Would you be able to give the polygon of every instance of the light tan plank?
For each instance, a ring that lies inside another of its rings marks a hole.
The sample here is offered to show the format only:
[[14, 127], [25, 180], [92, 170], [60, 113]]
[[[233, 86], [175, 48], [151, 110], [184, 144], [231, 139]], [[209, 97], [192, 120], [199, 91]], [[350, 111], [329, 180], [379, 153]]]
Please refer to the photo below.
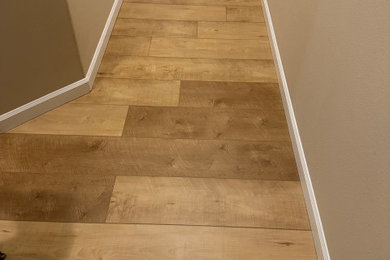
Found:
[[217, 179], [158, 177], [126, 177], [118, 176], [116, 180], [113, 194], [111, 198], [107, 221], [113, 223], [142, 223], [165, 224], [204, 225], [219, 226], [254, 227], [292, 229], [310, 229], [301, 187], [299, 182]]
[[168, 4], [189, 5], [223, 5], [221, 6], [231, 5], [236, 6], [234, 5], [241, 6], [259, 6], [260, 4], [259, 0], [124, 0], [125, 2], [138, 3], [147, 3], [164, 4]]
[[255, 82], [262, 82], [277, 83], [277, 78], [272, 60], [229, 60], [207, 59], [173, 58], [139, 57], [133, 56], [123, 56], [119, 57], [113, 56], [105, 56], [99, 70], [99, 76], [104, 77], [143, 79], [170, 80], [190, 80], [213, 81], [232, 81]]
[[284, 114], [282, 110], [277, 110], [273, 111], [268, 109], [264, 110], [253, 109], [249, 110], [215, 109], [211, 108], [159, 107], [130, 107], [123, 132], [123, 136], [142, 137], [167, 138], [196, 139], [213, 139], [236, 140], [273, 141], [289, 141], [289, 137], [288, 130]]
[[70, 103], [59, 107], [19, 126], [9, 132], [12, 133], [45, 134], [70, 135], [86, 135], [109, 136], [121, 136], [128, 108], [127, 106], [98, 105], [90, 104], [78, 104]]
[[151, 19], [164, 20], [176, 20], [199, 21], [226, 21], [226, 8], [221, 6], [200, 6], [178, 5], [154, 4], [130, 3], [123, 3], [120, 11], [118, 17], [121, 18]]
[[114, 259], [118, 260], [133, 259], [141, 260], [146, 259], [150, 260], [165, 259], [200, 259], [204, 260], [227, 259], [233, 260], [250, 259], [316, 259], [311, 231], [252, 229], [248, 229], [182, 226], [111, 224], [88, 224], [24, 222], [0, 221], [0, 250], [7, 252], [10, 259], [28, 260], [57, 259], [81, 260]]
[[0, 219], [17, 220], [48, 221], [58, 221], [62, 222], [66, 221], [83, 222], [105, 222], [111, 194], [114, 184], [115, 176], [83, 175], [75, 175], [60, 173], [43, 174], [25, 173], [0, 173]]
[[241, 40], [219, 39], [200, 39], [178, 38], [153, 38], [151, 44], [149, 56], [162, 57], [172, 57], [195, 58], [227, 59], [272, 59], [272, 53], [267, 39], [265, 38], [253, 40]]
[[223, 82], [189, 81], [181, 81], [180, 98], [180, 106], [191, 107], [203, 107], [226, 108], [249, 109], [260, 109], [266, 111], [282, 111], [283, 107], [279, 89], [277, 84], [261, 83], [228, 82]]
[[265, 22], [261, 6], [255, 7], [231, 6], [233, 7], [227, 7], [227, 21], [244, 22], [260, 22], [264, 23]]
[[198, 22], [198, 38], [207, 38], [230, 39], [250, 39], [267, 38], [267, 31], [265, 23], [260, 23], [238, 22]]
[[255, 142], [216, 140], [183, 140], [148, 138], [126, 138], [77, 136], [25, 135], [5, 134], [0, 136], [0, 171], [9, 172], [21, 172], [91, 174], [145, 176], [209, 177], [278, 180], [299, 180], [290, 142]]
[[127, 55], [146, 56], [148, 55], [151, 39], [152, 38], [146, 37], [139, 37], [119, 36], [114, 35], [110, 38], [105, 54], [110, 55]]
[[147, 37], [196, 37], [197, 33], [197, 23], [193, 21], [180, 21], [158, 20], [131, 19], [130, 19], [117, 19], [116, 23], [113, 30], [112, 35], [140, 36]]
[[75, 103], [111, 104], [114, 105], [129, 105], [152, 106], [177, 106], [179, 101], [180, 81], [168, 81], [146, 80], [121, 79], [107, 78], [98, 78], [95, 81], [92, 91], [86, 95], [72, 102]]

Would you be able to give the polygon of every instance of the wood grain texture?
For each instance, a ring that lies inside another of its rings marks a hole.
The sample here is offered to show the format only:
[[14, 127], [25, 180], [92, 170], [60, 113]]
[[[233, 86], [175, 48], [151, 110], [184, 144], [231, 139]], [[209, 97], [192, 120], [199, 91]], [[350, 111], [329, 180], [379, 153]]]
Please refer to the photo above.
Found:
[[265, 21], [262, 10], [261, 6], [255, 7], [235, 6], [230, 6], [229, 8], [228, 6], [226, 10], [227, 14], [227, 21], [244, 22], [259, 22], [264, 23]]
[[32, 260], [53, 259], [70, 260], [121, 259], [148, 259], [152, 260], [163, 259], [202, 259], [206, 260], [225, 259], [237, 260], [246, 259], [294, 259], [299, 260], [316, 259], [312, 236], [310, 231], [233, 228], [153, 225], [105, 224], [82, 224], [60, 223], [24, 222], [0, 221], [0, 248], [8, 254], [10, 259]]
[[198, 38], [207, 38], [230, 39], [252, 39], [265, 38], [267, 41], [267, 31], [265, 23], [260, 23], [238, 22], [198, 22]]
[[105, 56], [99, 70], [100, 77], [124, 78], [143, 79], [168, 80], [190, 80], [213, 81], [231, 81], [254, 82], [260, 82], [277, 83], [277, 77], [275, 71], [274, 65], [272, 60], [229, 60], [207, 59], [173, 58], [166, 58], [126, 56]]
[[275, 111], [273, 112], [283, 111], [283, 107], [278, 86], [277, 84], [261, 83], [229, 82], [185, 81], [181, 81], [180, 100], [179, 106], [192, 107], [204, 107], [225, 108], [248, 109], [260, 109], [266, 111]]
[[12, 133], [45, 134], [68, 135], [85, 135], [108, 136], [121, 136], [126, 117], [128, 106], [99, 105], [89, 104], [79, 104], [69, 103], [42, 115], [17, 127], [9, 132]]
[[151, 42], [150, 52], [150, 56], [159, 57], [172, 57], [195, 58], [226, 59], [272, 59], [272, 55], [268, 40], [265, 38], [253, 40], [241, 40], [219, 39], [200, 39], [178, 38], [153, 38]]
[[257, 0], [124, 0], [125, 2], [138, 3], [148, 3], [163, 4], [167, 4], [188, 5], [209, 5], [213, 6], [214, 5], [218, 6], [219, 5], [224, 6], [228, 5], [239, 6], [259, 6], [260, 2]]
[[154, 4], [132, 3], [128, 3], [124, 2], [122, 6], [118, 16], [120, 18], [152, 19], [163, 20], [175, 20], [198, 21], [226, 21], [226, 8], [221, 6], [200, 6], [178, 5]]
[[197, 22], [191, 21], [181, 21], [159, 20], [132, 19], [122, 19], [118, 18], [113, 30], [112, 35], [140, 36], [145, 37], [186, 37], [190, 38], [192, 37], [196, 37], [197, 33]]
[[123, 132], [123, 136], [140, 137], [171, 138], [190, 139], [213, 139], [236, 140], [273, 141], [289, 141], [288, 129], [283, 111], [261, 110], [237, 110], [227, 109], [171, 107], [130, 107]]
[[179, 101], [180, 81], [168, 81], [146, 80], [121, 79], [107, 78], [101, 78], [97, 77], [95, 81], [92, 91], [86, 95], [72, 102], [75, 103], [111, 104], [114, 105], [134, 105], [157, 106], [177, 106]]
[[294, 229], [310, 229], [302, 192], [300, 182], [217, 179], [158, 177], [124, 177], [120, 176], [116, 178], [115, 186], [107, 217], [107, 222], [116, 223], [142, 223], [165, 224], [202, 225], [220, 226], [251, 227]]
[[114, 184], [114, 176], [82, 175], [78, 176], [60, 173], [48, 174], [20, 173], [8, 173], [0, 172], [0, 219], [17, 220], [75, 222], [104, 222], [106, 217], [111, 194]]
[[21, 172], [91, 174], [145, 176], [211, 177], [276, 180], [298, 180], [297, 171], [290, 143], [286, 142], [255, 142], [216, 140], [182, 140], [147, 138], [130, 138], [40, 135], [25, 135], [5, 134], [0, 136], [0, 171], [7, 172]]
[[143, 56], [147, 56], [149, 52], [150, 45], [151, 39], [150, 37], [136, 37], [122, 36], [112, 35], [109, 41], [105, 54], [108, 55], [128, 55]]

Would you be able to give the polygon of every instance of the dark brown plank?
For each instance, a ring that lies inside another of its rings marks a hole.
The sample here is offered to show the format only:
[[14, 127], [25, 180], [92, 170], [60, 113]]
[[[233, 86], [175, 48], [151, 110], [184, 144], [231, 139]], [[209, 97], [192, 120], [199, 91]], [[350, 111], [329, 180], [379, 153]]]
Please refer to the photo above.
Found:
[[237, 140], [272, 141], [288, 141], [289, 137], [285, 117], [282, 111], [278, 110], [273, 111], [268, 109], [266, 110], [250, 109], [241, 110], [225, 109], [203, 108], [177, 107], [130, 107], [123, 132], [123, 136], [142, 137], [173, 138], [194, 139], [214, 139]]
[[256, 142], [213, 140], [180, 140], [149, 138], [133, 138], [69, 136], [35, 135], [5, 134], [0, 137], [0, 171], [19, 172], [63, 173], [117, 175], [173, 176], [237, 178], [279, 180], [298, 180], [297, 172], [291, 147], [289, 142]]
[[46, 174], [22, 173], [3, 173], [0, 173], [0, 219], [15, 220], [77, 222], [104, 222], [108, 208], [110, 198], [114, 183], [114, 176], [82, 175], [72, 175], [60, 173]]
[[261, 83], [236, 82], [196, 81], [182, 81], [181, 84], [179, 105], [189, 107], [204, 107], [227, 108], [251, 109], [272, 110], [282, 111], [283, 107], [278, 86], [277, 84]]

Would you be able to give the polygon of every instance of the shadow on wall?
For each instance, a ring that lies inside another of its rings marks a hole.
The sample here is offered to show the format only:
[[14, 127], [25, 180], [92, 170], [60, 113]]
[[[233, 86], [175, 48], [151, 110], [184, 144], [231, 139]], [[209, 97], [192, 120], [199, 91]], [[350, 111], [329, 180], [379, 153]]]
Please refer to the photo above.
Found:
[[8, 112], [36, 99], [84, 78], [84, 74], [73, 30], [71, 18], [69, 14], [66, 0], [17, 0], [1, 0], [0, 5], [0, 35], [2, 35], [0, 43], [0, 115]]

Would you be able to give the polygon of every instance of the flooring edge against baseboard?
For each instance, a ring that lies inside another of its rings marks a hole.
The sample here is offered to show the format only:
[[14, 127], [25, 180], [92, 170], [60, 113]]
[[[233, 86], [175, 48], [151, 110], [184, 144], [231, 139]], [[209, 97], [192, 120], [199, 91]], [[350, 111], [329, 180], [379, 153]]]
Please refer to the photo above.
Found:
[[306, 204], [310, 221], [317, 253], [318, 259], [330, 260], [330, 257], [325, 235], [315, 194], [306, 160], [304, 151], [295, 115], [283, 66], [282, 61], [277, 42], [270, 11], [267, 0], [262, 0], [263, 10], [268, 32], [276, 70], [279, 82], [279, 86], [287, 119], [291, 140], [300, 178]]
[[30, 102], [14, 109], [1, 115], [0, 116], [0, 133], [4, 133], [21, 124], [62, 105], [90, 92], [97, 74], [98, 69], [100, 65], [106, 48], [123, 0], [115, 0], [114, 2], [98, 43], [87, 73], [85, 77], [79, 80]]
[[101, 35], [95, 52], [88, 70], [86, 74], [86, 78], [88, 79], [91, 90], [103, 57], [110, 37], [121, 7], [123, 0], [115, 0], [112, 7], [106, 23]]

